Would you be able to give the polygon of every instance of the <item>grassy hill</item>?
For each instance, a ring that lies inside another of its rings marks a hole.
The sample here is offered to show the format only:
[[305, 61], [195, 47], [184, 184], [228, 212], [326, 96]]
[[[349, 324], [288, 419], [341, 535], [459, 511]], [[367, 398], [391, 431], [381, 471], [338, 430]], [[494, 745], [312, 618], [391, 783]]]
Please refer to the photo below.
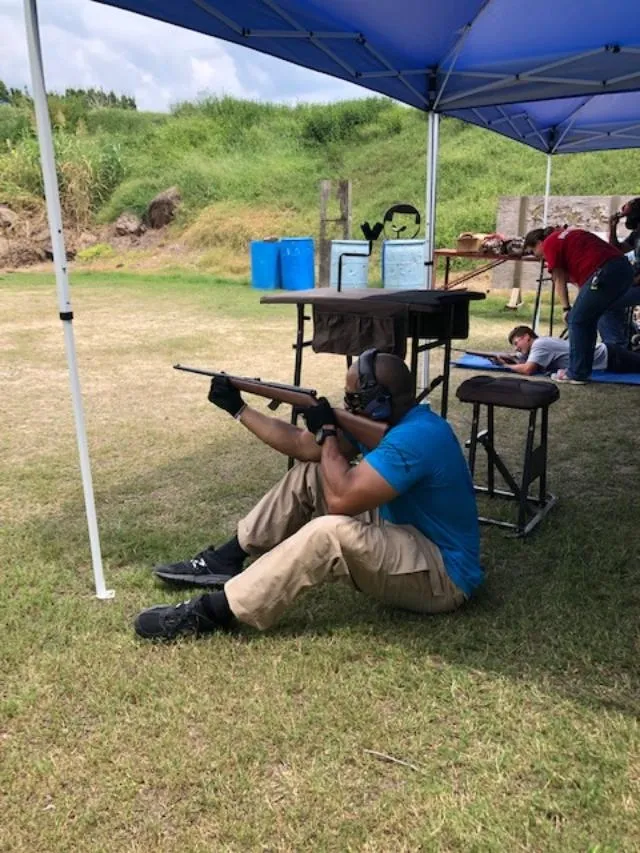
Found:
[[[349, 178], [353, 181], [354, 238], [359, 236], [360, 221], [377, 221], [390, 204], [402, 200], [424, 209], [426, 115], [378, 98], [323, 105], [280, 106], [223, 98], [179, 105], [171, 114], [155, 114], [116, 109], [90, 110], [70, 123], [63, 114], [53, 114], [64, 212], [70, 227], [84, 228], [93, 223], [109, 223], [126, 209], [140, 213], [157, 192], [176, 184], [185, 199], [174, 232], [184, 234], [187, 244], [199, 250], [221, 248], [229, 255], [246, 255], [247, 240], [267, 235], [317, 233], [319, 180]], [[499, 195], [541, 194], [544, 188], [545, 156], [498, 135], [446, 119], [441, 128], [437, 245], [450, 245], [461, 230], [493, 231]], [[30, 209], [42, 196], [42, 183], [32, 117], [22, 109], [0, 105], [0, 201]], [[640, 192], [640, 151], [558, 156], [554, 161], [553, 194], [627, 194]]]

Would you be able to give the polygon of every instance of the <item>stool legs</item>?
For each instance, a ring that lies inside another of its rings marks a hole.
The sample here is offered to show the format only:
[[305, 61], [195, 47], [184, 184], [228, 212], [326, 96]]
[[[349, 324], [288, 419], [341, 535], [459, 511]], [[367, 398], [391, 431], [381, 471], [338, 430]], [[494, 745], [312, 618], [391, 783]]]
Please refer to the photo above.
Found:
[[[495, 460], [492, 454], [488, 454], [487, 485], [488, 494], [493, 498], [495, 491]], [[487, 407], [487, 429], [486, 438], [487, 444], [484, 446], [494, 448], [494, 407], [491, 405]]]
[[537, 416], [537, 408], [530, 411], [527, 434], [524, 463], [522, 477], [522, 484], [519, 498], [518, 529], [523, 530], [525, 525], [527, 514], [527, 503], [529, 486], [533, 477], [532, 467], [536, 424]]
[[[540, 444], [535, 446], [538, 407], [529, 411], [525, 452], [521, 482], [517, 482], [495, 448], [494, 404], [487, 404], [487, 429], [480, 431], [481, 403], [473, 402], [471, 437], [467, 442], [469, 467], [476, 492], [495, 498], [505, 498], [518, 502], [517, 524], [480, 516], [481, 523], [497, 525], [512, 530], [516, 536], [525, 536], [537, 525], [558, 500], [546, 491], [547, 481], [546, 471], [548, 432], [548, 406], [542, 406], [540, 426]], [[478, 442], [487, 453], [487, 486], [475, 484], [475, 473]], [[496, 469], [505, 481], [507, 489], [497, 488], [495, 480]], [[538, 497], [531, 496], [529, 492], [531, 485], [537, 478], [539, 482]]]
[[477, 443], [479, 438], [480, 403], [473, 403], [473, 409], [471, 435], [468, 445], [469, 448], [468, 463], [471, 474], [472, 480], [475, 479], [475, 467]]
[[539, 501], [542, 503], [546, 494], [546, 490], [547, 486], [546, 481], [547, 480], [546, 473], [547, 448], [548, 430], [548, 406], [542, 409], [541, 426], [541, 449], [544, 461], [539, 479]]

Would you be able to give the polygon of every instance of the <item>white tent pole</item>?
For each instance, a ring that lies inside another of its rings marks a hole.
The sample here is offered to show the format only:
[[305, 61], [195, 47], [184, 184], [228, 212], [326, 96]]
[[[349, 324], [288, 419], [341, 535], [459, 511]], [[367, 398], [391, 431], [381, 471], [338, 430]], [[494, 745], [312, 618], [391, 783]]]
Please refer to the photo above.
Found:
[[[440, 115], [430, 110], [428, 114], [426, 164], [425, 217], [425, 240], [424, 251], [425, 273], [425, 289], [432, 289], [435, 283], [434, 264], [437, 174], [437, 165]], [[426, 388], [429, 383], [429, 351], [424, 351], [422, 362], [422, 388]]]
[[548, 222], [548, 214], [550, 191], [551, 178], [552, 160], [551, 154], [547, 154], [547, 163], [546, 176], [545, 191], [543, 213], [543, 227], [546, 227]]
[[425, 289], [431, 289], [434, 285], [434, 259], [436, 200], [437, 170], [439, 123], [439, 114], [429, 111], [428, 117], [426, 164], [425, 220]]
[[[545, 191], [543, 209], [543, 228], [547, 226], [549, 206], [551, 180], [552, 162], [552, 155], [547, 153], [547, 165], [546, 172]], [[539, 281], [538, 286], [540, 292], [533, 321], [533, 330], [537, 333], [539, 327], [541, 314], [541, 305], [542, 301], [541, 297], [542, 283]]]
[[72, 324], [73, 314], [70, 302], [66, 255], [58, 183], [56, 174], [52, 134], [44, 79], [36, 0], [25, 0], [25, 17], [29, 60], [48, 218], [53, 250], [59, 316], [63, 324], [65, 347], [68, 365], [78, 448], [91, 550], [96, 596], [101, 599], [113, 598], [114, 593], [105, 587], [90, 465]]

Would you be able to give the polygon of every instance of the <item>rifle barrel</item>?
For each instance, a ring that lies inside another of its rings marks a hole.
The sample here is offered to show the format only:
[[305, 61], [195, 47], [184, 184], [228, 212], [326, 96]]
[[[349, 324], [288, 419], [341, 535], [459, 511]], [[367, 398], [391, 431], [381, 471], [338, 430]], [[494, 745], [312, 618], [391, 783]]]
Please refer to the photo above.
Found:
[[174, 369], [212, 377], [221, 376], [226, 378], [232, 381], [236, 380], [244, 382], [254, 382], [274, 389], [295, 391], [312, 396], [317, 396], [317, 389], [306, 388], [289, 384], [263, 380], [257, 377], [242, 377], [228, 374], [224, 371], [213, 371], [191, 367], [180, 364], [174, 364]]
[[[266, 382], [256, 378], [241, 377], [228, 374], [223, 371], [212, 371], [175, 364], [174, 369], [212, 377], [226, 377], [237, 390], [253, 394], [301, 408], [317, 404], [317, 393], [315, 389], [308, 389], [276, 382]], [[371, 450], [379, 444], [389, 427], [386, 423], [374, 421], [361, 415], [354, 414], [343, 409], [333, 409], [340, 428], [350, 433], [352, 437]]]

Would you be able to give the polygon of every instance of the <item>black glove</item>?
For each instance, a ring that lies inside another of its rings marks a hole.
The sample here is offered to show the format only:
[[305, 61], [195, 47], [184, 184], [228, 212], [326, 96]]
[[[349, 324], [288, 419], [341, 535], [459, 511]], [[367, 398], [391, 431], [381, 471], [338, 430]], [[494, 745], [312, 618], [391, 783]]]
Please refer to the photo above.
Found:
[[245, 405], [240, 393], [231, 383], [227, 377], [217, 376], [212, 379], [208, 399], [212, 403], [235, 417]]
[[301, 412], [306, 424], [308, 430], [315, 434], [324, 426], [332, 425], [337, 426], [337, 423], [333, 409], [326, 397], [321, 397], [316, 405], [305, 408]]

